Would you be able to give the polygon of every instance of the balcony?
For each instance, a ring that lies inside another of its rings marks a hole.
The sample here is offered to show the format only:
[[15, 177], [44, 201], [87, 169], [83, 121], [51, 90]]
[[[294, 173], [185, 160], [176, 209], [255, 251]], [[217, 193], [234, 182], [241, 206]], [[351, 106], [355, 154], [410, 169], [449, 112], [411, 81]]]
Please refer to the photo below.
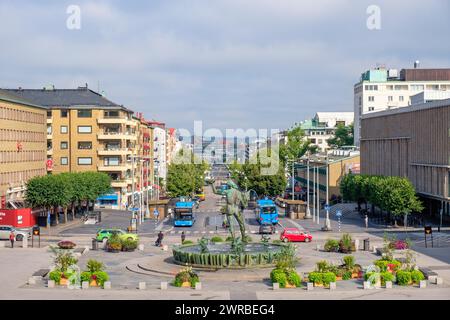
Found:
[[106, 117], [102, 118], [98, 118], [97, 121], [98, 124], [127, 124], [127, 123], [129, 120], [125, 117]]
[[132, 183], [130, 179], [125, 179], [127, 180], [114, 180], [111, 182], [111, 186], [114, 187], [121, 188], [125, 188]]
[[52, 122], [52, 118], [47, 118], [46, 121], [47, 124], [52, 124], [53, 120]]
[[98, 165], [98, 171], [112, 172], [116, 172], [118, 171], [123, 172], [121, 171], [125, 171], [130, 167], [125, 163], [121, 163], [117, 165]]
[[49, 149], [47, 149], [47, 155], [53, 155], [53, 149], [51, 148]]
[[51, 140], [52, 138], [52, 134], [51, 133], [47, 133], [47, 140]]
[[130, 148], [99, 148], [98, 151], [98, 155], [102, 156], [121, 155], [127, 155], [132, 153], [132, 149]]
[[137, 136], [134, 134], [130, 132], [121, 132], [117, 131], [117, 132], [112, 131], [108, 132], [102, 132], [98, 133], [98, 139], [101, 140], [137, 140]]

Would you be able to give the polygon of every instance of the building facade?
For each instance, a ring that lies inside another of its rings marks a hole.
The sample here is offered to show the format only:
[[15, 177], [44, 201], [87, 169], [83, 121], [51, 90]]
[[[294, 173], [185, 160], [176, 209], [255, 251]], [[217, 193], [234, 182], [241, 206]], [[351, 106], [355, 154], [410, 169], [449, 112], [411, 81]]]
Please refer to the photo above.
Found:
[[406, 177], [414, 184], [417, 193], [423, 198], [426, 208], [425, 212], [433, 216], [439, 216], [442, 210], [443, 218], [448, 220], [450, 216], [450, 191], [449, 187], [450, 171], [450, 99], [446, 99], [393, 110], [387, 110], [362, 116], [361, 135], [361, 172], [365, 174]]
[[32, 177], [46, 175], [46, 108], [33, 103], [4, 90], [0, 90], [0, 196], [1, 200], [0, 204], [0, 208], [6, 207], [7, 202], [17, 200], [23, 200], [26, 182]]
[[159, 185], [159, 180], [165, 181], [167, 174], [167, 137], [165, 124], [161, 122], [153, 121], [149, 121], [149, 123], [153, 128], [153, 147], [154, 171], [156, 184]]
[[399, 74], [398, 69], [387, 69], [383, 67], [379, 67], [367, 71], [362, 74], [359, 82], [354, 85], [354, 127], [355, 145], [359, 146], [362, 122], [361, 121], [362, 116], [368, 113], [409, 106], [413, 104], [412, 97], [413, 96], [424, 91], [435, 92], [426, 94], [433, 99], [431, 100], [446, 99], [446, 92], [450, 91], [450, 69], [402, 69]]

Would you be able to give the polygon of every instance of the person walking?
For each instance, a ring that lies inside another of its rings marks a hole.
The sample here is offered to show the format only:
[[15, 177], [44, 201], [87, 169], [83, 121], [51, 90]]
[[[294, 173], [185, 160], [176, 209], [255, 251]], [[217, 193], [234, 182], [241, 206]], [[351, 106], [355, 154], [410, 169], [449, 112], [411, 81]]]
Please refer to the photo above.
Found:
[[154, 244], [157, 246], [162, 246], [162, 241], [164, 237], [163, 233], [162, 232], [161, 230], [158, 234], [156, 243]]
[[11, 243], [11, 248], [14, 248], [15, 235], [13, 231], [11, 231], [9, 237], [9, 239]]
[[367, 213], [365, 216], [365, 228], [368, 229], [368, 223], [369, 221]]
[[181, 243], [183, 244], [186, 238], [185, 232], [183, 231], [181, 235]]

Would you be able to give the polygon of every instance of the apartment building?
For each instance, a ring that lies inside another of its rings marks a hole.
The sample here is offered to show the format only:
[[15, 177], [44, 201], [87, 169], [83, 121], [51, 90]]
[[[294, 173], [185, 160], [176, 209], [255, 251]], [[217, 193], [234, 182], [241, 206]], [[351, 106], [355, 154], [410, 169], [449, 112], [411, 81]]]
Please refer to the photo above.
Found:
[[46, 174], [46, 108], [25, 99], [10, 92], [4, 90], [0, 90], [0, 198], [1, 196], [0, 208], [4, 208], [9, 201], [19, 200], [23, 200], [25, 185], [30, 178]]
[[153, 128], [153, 149], [155, 180], [157, 183], [161, 178], [164, 182], [166, 180], [167, 172], [167, 137], [165, 123], [159, 122], [154, 120], [148, 122]]
[[416, 100], [411, 97], [425, 91], [427, 96], [422, 99], [429, 101], [445, 99], [450, 89], [450, 69], [420, 69], [416, 61], [414, 69], [402, 69], [399, 73], [397, 69], [387, 69], [384, 67], [379, 67], [365, 71], [361, 76], [360, 81], [354, 85], [354, 125], [355, 145], [359, 147], [361, 131], [361, 119], [364, 114], [390, 109], [405, 107], [412, 105]]
[[414, 105], [409, 107], [366, 114], [362, 118], [361, 143], [361, 173], [375, 175], [407, 177], [415, 187], [417, 193], [423, 200], [426, 208], [423, 212], [440, 219], [441, 213], [444, 220], [450, 221], [450, 99]]
[[[40, 89], [29, 89], [5, 90], [47, 108], [47, 172], [52, 173], [90, 171], [97, 171], [104, 172], [111, 176], [113, 192], [98, 199], [100, 205], [115, 208], [123, 208], [128, 201], [132, 187], [132, 164], [129, 157], [139, 154], [139, 133], [138, 128], [140, 121], [133, 118], [133, 112], [123, 106], [110, 101], [100, 94], [90, 89], [86, 86], [75, 89], [56, 89], [52, 87]], [[135, 176], [140, 172], [136, 169]]]

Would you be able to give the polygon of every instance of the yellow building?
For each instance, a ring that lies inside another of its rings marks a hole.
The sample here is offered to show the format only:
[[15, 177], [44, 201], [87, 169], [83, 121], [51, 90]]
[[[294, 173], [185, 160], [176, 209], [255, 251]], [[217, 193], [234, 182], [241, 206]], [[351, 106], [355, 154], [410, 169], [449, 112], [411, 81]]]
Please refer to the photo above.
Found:
[[133, 168], [131, 159], [139, 155], [141, 151], [139, 143], [141, 121], [133, 116], [133, 112], [123, 106], [110, 101], [100, 94], [90, 89], [86, 86], [75, 89], [58, 89], [54, 88], [7, 90], [11, 93], [48, 108], [47, 115], [47, 159], [51, 164], [48, 168], [49, 173], [92, 171], [104, 172], [111, 176], [113, 192], [98, 199], [99, 207], [124, 208], [129, 203], [131, 195], [133, 178], [132, 172], [135, 172], [135, 190], [139, 182], [140, 168]]
[[6, 200], [22, 200], [25, 183], [32, 177], [46, 174], [46, 156], [45, 152], [46, 140], [46, 109], [42, 106], [35, 104], [12, 93], [4, 90], [0, 90], [0, 195], [2, 199], [0, 206], [5, 205]]

